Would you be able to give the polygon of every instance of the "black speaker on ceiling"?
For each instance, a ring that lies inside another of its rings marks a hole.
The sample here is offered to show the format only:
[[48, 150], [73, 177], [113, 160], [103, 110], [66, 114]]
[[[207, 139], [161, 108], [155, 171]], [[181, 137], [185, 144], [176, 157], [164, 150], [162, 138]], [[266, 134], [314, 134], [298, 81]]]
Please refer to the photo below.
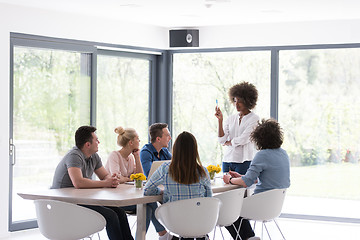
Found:
[[180, 30], [169, 30], [170, 47], [199, 47], [199, 30], [195, 29], [184, 29]]

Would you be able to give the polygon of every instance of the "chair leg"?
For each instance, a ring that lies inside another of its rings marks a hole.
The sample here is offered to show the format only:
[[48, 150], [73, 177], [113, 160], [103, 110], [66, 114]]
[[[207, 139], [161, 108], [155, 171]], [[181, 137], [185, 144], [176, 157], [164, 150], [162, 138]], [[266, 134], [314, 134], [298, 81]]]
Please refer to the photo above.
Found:
[[[136, 215], [127, 214], [127, 216], [128, 218], [134, 216], [135, 216], [135, 220], [131, 227], [130, 226], [130, 231], [133, 233], [134, 228], [136, 225], [137, 224]], [[135, 230], [135, 234], [136, 236], [136, 232]]]
[[275, 219], [272, 221], [274, 221], [283, 238], [285, 240], [286, 240], [286, 239], [283, 234], [279, 226], [278, 225], [277, 221]]
[[92, 240], [92, 238], [94, 234], [91, 235], [85, 238], [90, 238], [88, 239]]
[[135, 216], [135, 220], [133, 224], [130, 229], [131, 229], [132, 231], [135, 226], [137, 222], [136, 217], [136, 215], [128, 215], [126, 216], [131, 217]]
[[[221, 227], [220, 226], [220, 230], [223, 240], [225, 240], [223, 235]], [[215, 238], [213, 239], [215, 240]]]
[[138, 222], [136, 221], [135, 221], [132, 226], [131, 229], [132, 230], [136, 224]]
[[263, 221], [263, 225], [264, 225], [269, 238], [271, 240], [271, 237], [265, 223]]
[[216, 225], [214, 229], [213, 239], [215, 240], [216, 229], [217, 227]]
[[242, 224], [243, 218], [242, 218], [240, 222], [239, 227], [237, 230], [234, 224], [232, 224], [232, 225], [235, 230], [237, 235], [236, 236], [235, 240], [237, 240], [239, 238], [241, 240], [242, 240], [241, 236], [240, 235], [240, 229]]
[[256, 222], [257, 221], [253, 220], [254, 222], [253, 227], [253, 231], [255, 234], [256, 223]]

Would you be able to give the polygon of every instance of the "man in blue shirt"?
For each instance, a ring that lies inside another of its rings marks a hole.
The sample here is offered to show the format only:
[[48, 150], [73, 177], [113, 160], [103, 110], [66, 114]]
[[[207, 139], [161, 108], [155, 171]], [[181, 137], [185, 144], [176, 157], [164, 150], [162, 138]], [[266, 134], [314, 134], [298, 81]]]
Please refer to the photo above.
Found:
[[150, 139], [150, 143], [144, 145], [140, 153], [140, 158], [145, 176], [148, 177], [149, 172], [153, 161], [166, 160], [170, 160], [172, 156], [167, 148], [171, 138], [167, 123], [153, 123], [149, 128]]

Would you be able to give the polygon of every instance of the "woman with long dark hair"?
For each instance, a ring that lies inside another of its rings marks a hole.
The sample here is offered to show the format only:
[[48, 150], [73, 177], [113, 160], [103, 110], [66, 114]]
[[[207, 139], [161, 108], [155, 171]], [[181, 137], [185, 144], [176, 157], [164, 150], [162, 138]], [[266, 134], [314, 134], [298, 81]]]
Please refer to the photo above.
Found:
[[[206, 168], [202, 166], [199, 156], [197, 146], [197, 142], [195, 138], [191, 133], [184, 131], [177, 138], [173, 146], [172, 159], [170, 163], [165, 163], [158, 168], [145, 185], [144, 191], [144, 195], [160, 195], [163, 191], [163, 202], [175, 201], [185, 199], [201, 197], [212, 197], [211, 183], [210, 181], [208, 172]], [[158, 186], [163, 184], [164, 190], [162, 191]]]
[[[180, 200], [201, 197], [212, 197], [211, 183], [210, 182], [209, 174], [206, 168], [201, 165], [197, 147], [197, 142], [194, 136], [191, 133], [183, 131], [177, 138], [173, 146], [172, 159], [170, 163], [165, 163], [160, 166], [150, 178], [147, 182], [144, 188], [144, 195], [158, 195], [163, 193], [163, 203]], [[164, 189], [163, 191], [157, 186], [163, 185]]]

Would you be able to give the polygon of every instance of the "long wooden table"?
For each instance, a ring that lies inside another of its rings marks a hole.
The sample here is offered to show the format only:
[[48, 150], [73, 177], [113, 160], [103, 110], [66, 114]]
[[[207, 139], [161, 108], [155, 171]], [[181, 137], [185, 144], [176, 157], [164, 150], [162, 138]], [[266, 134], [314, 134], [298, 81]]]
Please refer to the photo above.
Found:
[[[136, 189], [134, 185], [121, 184], [116, 188], [78, 189], [73, 188], [51, 189], [44, 189], [43, 191], [31, 192], [22, 192], [17, 194], [25, 199], [31, 200], [44, 199], [48, 199], [62, 201], [77, 204], [79, 204], [109, 206], [122, 206], [137, 205], [137, 224], [136, 239], [140, 240], [145, 239], [146, 231], [146, 226], [145, 222], [146, 216], [146, 204], [152, 202], [162, 201], [162, 195], [152, 196], [144, 196], [142, 189]], [[225, 184], [220, 178], [216, 178], [212, 186], [213, 193], [219, 193], [238, 188], [240, 186]]]

